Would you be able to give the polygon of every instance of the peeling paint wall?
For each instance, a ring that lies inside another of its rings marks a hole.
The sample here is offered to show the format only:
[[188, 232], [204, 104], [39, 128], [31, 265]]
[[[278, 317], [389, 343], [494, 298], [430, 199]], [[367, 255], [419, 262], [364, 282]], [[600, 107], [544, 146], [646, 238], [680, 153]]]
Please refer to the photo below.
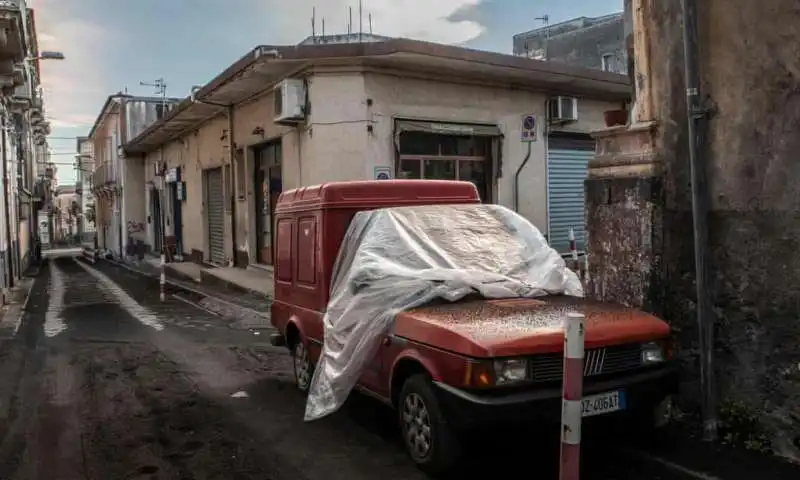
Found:
[[[765, 446], [779, 454], [800, 460], [800, 256], [800, 216], [799, 162], [800, 142], [800, 11], [796, 0], [773, 0], [768, 4], [746, 0], [707, 0], [698, 4], [699, 62], [703, 93], [709, 95], [718, 112], [710, 121], [706, 150], [712, 209], [709, 220], [711, 250], [712, 290], [717, 331], [716, 356], [723, 431], [731, 426], [730, 405], [735, 404], [763, 433]], [[659, 47], [650, 51], [650, 78], [657, 129], [655, 133], [656, 161], [661, 165], [661, 193], [654, 196], [653, 184], [643, 191], [643, 179], [607, 181], [617, 187], [610, 206], [600, 180], [590, 187], [590, 233], [595, 245], [603, 245], [603, 236], [611, 235], [612, 225], [625, 231], [620, 242], [630, 248], [610, 248], [612, 255], [602, 261], [593, 256], [594, 294], [603, 294], [603, 284], [629, 273], [631, 286], [615, 285], [619, 292], [605, 297], [636, 303], [663, 315], [673, 325], [680, 341], [687, 380], [683, 395], [690, 405], [698, 398], [697, 344], [690, 181], [683, 72], [682, 17], [679, 2], [646, 1], [651, 13], [646, 28], [648, 37]], [[635, 256], [635, 235], [651, 219], [662, 223], [651, 227], [651, 236], [663, 232], [659, 247]], [[625, 192], [633, 193], [633, 203], [623, 199]]]

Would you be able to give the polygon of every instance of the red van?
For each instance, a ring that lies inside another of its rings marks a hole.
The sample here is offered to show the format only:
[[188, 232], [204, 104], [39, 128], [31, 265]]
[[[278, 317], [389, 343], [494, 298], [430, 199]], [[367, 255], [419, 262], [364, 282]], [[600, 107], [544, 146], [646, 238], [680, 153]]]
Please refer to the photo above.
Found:
[[[566, 295], [489, 299], [471, 295], [455, 302], [436, 301], [396, 314], [391, 332], [386, 332], [371, 365], [363, 371], [355, 388], [395, 408], [407, 451], [417, 466], [434, 473], [452, 468], [460, 456], [459, 434], [474, 428], [530, 419], [559, 420], [563, 363], [563, 333], [560, 322], [565, 312], [578, 311], [586, 314], [584, 388], [584, 417], [603, 415], [651, 423], [677, 389], [677, 376], [669, 346], [670, 328], [664, 321], [638, 310]], [[399, 180], [332, 183], [283, 192], [276, 207], [276, 258], [271, 321], [279, 333], [272, 336], [273, 345], [286, 345], [293, 354], [295, 380], [300, 391], [308, 392], [315, 366], [321, 354], [324, 336], [323, 318], [328, 307], [333, 267], [352, 218], [360, 211], [380, 209], [428, 209], [433, 205], [462, 205], [461, 209], [484, 208], [472, 183], [422, 180]]]

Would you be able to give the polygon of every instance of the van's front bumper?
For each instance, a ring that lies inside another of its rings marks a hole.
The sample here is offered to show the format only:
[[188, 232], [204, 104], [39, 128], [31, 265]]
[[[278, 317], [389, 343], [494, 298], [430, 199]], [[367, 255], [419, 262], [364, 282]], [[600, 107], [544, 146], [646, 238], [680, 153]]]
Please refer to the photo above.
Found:
[[[560, 421], [562, 404], [562, 390], [560, 385], [544, 387], [531, 386], [529, 389], [508, 391], [496, 390], [484, 392], [468, 391], [437, 382], [437, 394], [447, 421], [458, 430], [532, 421], [556, 422]], [[599, 417], [618, 417], [652, 413], [657, 406], [670, 396], [677, 393], [679, 382], [677, 366], [669, 364], [657, 369], [634, 373], [616, 377], [585, 382], [583, 389], [584, 396], [624, 390], [626, 409], [602, 415]]]

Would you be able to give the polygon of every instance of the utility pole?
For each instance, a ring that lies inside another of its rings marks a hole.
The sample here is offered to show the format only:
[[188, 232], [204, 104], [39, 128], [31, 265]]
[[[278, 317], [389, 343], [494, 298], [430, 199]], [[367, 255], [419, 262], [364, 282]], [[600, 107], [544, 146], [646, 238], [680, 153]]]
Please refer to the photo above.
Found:
[[[160, 241], [161, 245], [160, 268], [160, 299], [162, 302], [166, 300], [165, 290], [166, 278], [166, 237], [165, 233], [166, 187], [166, 167], [163, 154], [163, 148], [162, 148], [159, 168], [158, 173], [161, 179], [160, 183], [159, 202], [161, 204], [159, 221], [160, 225]], [[143, 86], [150, 86], [155, 88], [157, 94], [161, 96], [162, 118], [166, 113], [166, 93], [167, 85], [163, 77], [156, 79], [153, 83], [139, 82]]]

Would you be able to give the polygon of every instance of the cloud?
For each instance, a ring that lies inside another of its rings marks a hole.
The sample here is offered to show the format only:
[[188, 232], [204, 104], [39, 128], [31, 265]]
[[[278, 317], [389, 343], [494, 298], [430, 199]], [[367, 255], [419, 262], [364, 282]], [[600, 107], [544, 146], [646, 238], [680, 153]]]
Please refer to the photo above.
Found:
[[45, 102], [45, 109], [53, 127], [79, 127], [90, 128], [96, 118], [98, 106], [107, 94], [107, 78], [103, 65], [104, 50], [108, 45], [113, 35], [99, 25], [84, 17], [76, 11], [72, 2], [61, 0], [37, 0], [31, 5], [35, 8], [37, 35], [40, 51], [49, 50], [63, 52], [66, 60], [45, 60], [40, 62]]
[[[403, 37], [449, 44], [463, 44], [479, 36], [485, 28], [477, 22], [466, 18], [469, 12], [486, 0], [363, 0], [363, 31], [369, 31], [368, 18], [371, 13], [373, 33], [390, 36]], [[283, 0], [260, 0], [268, 18], [275, 19], [271, 23], [268, 37], [264, 39], [265, 43], [296, 43], [311, 34], [311, 24], [312, 8], [316, 7], [316, 32], [321, 34], [323, 17], [325, 20], [325, 34], [346, 33], [349, 14], [348, 7], [353, 7], [353, 31], [359, 31], [358, 0], [297, 0], [290, 2]]]

